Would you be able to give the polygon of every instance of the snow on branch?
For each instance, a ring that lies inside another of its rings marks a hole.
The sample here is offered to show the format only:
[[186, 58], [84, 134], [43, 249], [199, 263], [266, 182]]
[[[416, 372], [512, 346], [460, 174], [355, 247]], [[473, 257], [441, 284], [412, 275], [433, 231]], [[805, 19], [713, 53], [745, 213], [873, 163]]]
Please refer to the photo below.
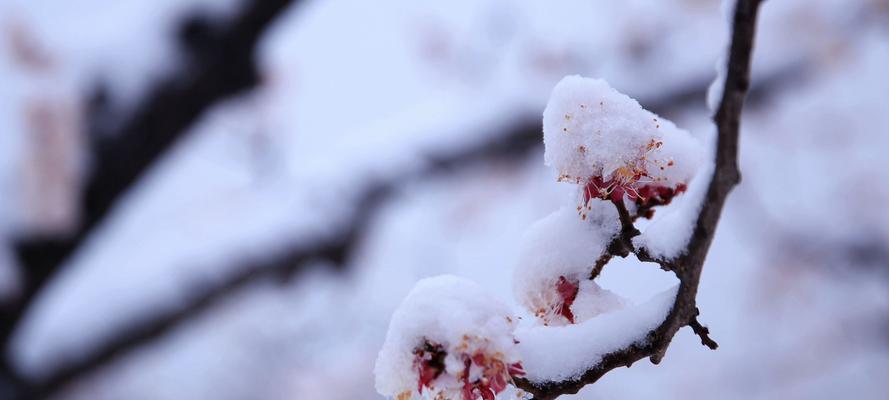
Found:
[[[578, 185], [573, 209], [564, 207], [535, 224], [526, 235], [514, 280], [514, 291], [519, 303], [535, 318], [531, 326], [505, 327], [473, 341], [507, 344], [492, 350], [502, 365], [516, 365], [515, 371], [490, 375], [486, 366], [457, 362], [474, 359], [463, 343], [491, 320], [502, 321], [505, 310], [483, 313], [488, 307], [500, 307], [498, 301], [473, 285], [460, 280], [435, 297], [429, 281], [421, 281], [394, 316], [375, 370], [380, 393], [403, 400], [418, 398], [469, 400], [504, 398], [553, 399], [564, 394], [572, 394], [619, 366], [628, 366], [646, 357], [659, 364], [677, 330], [688, 325], [711, 350], [718, 346], [697, 318], [696, 294], [701, 271], [726, 198], [740, 178], [737, 162], [737, 144], [741, 109], [749, 84], [749, 69], [759, 0], [738, 0], [734, 10], [732, 38], [721, 101], [714, 118], [717, 129], [715, 160], [706, 163], [704, 146], [686, 132], [641, 107], [636, 101], [616, 91], [603, 81], [572, 76], [557, 84], [543, 117], [545, 161], [559, 172], [559, 180]], [[620, 297], [597, 286], [593, 280], [611, 258], [631, 255], [674, 273], [680, 284], [641, 305], [628, 307]], [[666, 216], [654, 221], [644, 234], [633, 225], [640, 218], [652, 218], [655, 209], [675, 200], [681, 202]], [[512, 381], [521, 391], [509, 391], [501, 385]], [[454, 296], [465, 296], [464, 301], [452, 301]], [[505, 338], [516, 338], [514, 347]], [[454, 362], [453, 353], [464, 354]]]
[[579, 323], [606, 312], [622, 308], [624, 304], [623, 299], [599, 286], [588, 278], [590, 261], [598, 258], [606, 251], [605, 244], [620, 229], [614, 210], [606, 204], [592, 203], [587, 213], [593, 217], [582, 220], [571, 208], [564, 207], [533, 225], [526, 233], [520, 250], [519, 263], [514, 271], [513, 284], [515, 298], [545, 325], [562, 325]]

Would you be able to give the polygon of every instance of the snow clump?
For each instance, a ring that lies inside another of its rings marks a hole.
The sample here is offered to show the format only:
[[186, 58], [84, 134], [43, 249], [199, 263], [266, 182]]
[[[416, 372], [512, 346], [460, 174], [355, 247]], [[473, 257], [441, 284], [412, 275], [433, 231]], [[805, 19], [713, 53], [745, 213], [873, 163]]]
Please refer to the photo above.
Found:
[[601, 257], [608, 243], [618, 232], [620, 228], [616, 211], [609, 203], [591, 203], [589, 212], [593, 217], [582, 221], [570, 208], [564, 207], [537, 222], [528, 229], [522, 242], [518, 264], [514, 272], [513, 289], [516, 300], [545, 325], [561, 325], [579, 323], [596, 315], [622, 307], [622, 300], [614, 294], [601, 288], [588, 278], [597, 259]]
[[517, 343], [513, 335], [515, 322], [508, 307], [479, 285], [466, 279], [447, 275], [424, 279], [418, 282], [393, 315], [385, 342], [375, 365], [376, 387], [380, 394], [402, 400], [414, 399], [457, 400], [492, 400], [499, 394], [502, 399], [508, 395], [520, 396], [520, 392], [508, 387], [514, 378], [524, 374], [516, 348]]

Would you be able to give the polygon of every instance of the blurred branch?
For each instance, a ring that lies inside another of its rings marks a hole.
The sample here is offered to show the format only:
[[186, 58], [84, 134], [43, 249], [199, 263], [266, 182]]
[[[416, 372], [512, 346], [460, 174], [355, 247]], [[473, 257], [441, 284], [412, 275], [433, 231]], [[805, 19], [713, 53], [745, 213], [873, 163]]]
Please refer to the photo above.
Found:
[[[35, 236], [17, 240], [13, 245], [22, 273], [22, 286], [18, 297], [0, 305], [0, 342], [3, 346], [3, 361], [0, 365], [0, 384], [19, 381], [9, 359], [9, 341], [22, 319], [29, 311], [42, 290], [60, 271], [63, 264], [114, 208], [119, 199], [134, 185], [156, 160], [172, 147], [205, 110], [218, 101], [255, 85], [258, 79], [253, 56], [258, 39], [276, 17], [290, 4], [292, 0], [247, 1], [238, 15], [218, 26], [208, 24], [199, 17], [192, 17], [180, 33], [186, 62], [181, 69], [156, 85], [135, 108], [133, 114], [111, 132], [92, 132], [90, 153], [91, 171], [82, 193], [81, 224], [75, 233], [65, 236]], [[0, 387], [0, 394], [7, 390]]]
[[[622, 366], [629, 366], [647, 356], [655, 365], [663, 358], [674, 335], [682, 326], [690, 326], [701, 338], [703, 344], [714, 349], [717, 345], [709, 336], [709, 331], [697, 321], [696, 295], [701, 272], [727, 196], [740, 181], [740, 174], [737, 162], [739, 127], [743, 102], [749, 86], [750, 64], [756, 21], [760, 0], [738, 0], [734, 11], [732, 36], [724, 90], [721, 102], [714, 118], [718, 131], [715, 170], [688, 244], [682, 256], [669, 262], [653, 259], [665, 269], [673, 271], [680, 280], [679, 290], [673, 305], [665, 320], [656, 328], [648, 333], [644, 340], [604, 355], [599, 363], [588, 370], [577, 379], [557, 382], [533, 383], [524, 379], [517, 380], [517, 385], [532, 394], [536, 400], [553, 399], [561, 395], [577, 393], [581, 388], [596, 381], [609, 371]], [[622, 255], [627, 248], [632, 249], [632, 221], [622, 203], [615, 203], [621, 216], [623, 230], [616, 240], [624, 243], [617, 255]]]

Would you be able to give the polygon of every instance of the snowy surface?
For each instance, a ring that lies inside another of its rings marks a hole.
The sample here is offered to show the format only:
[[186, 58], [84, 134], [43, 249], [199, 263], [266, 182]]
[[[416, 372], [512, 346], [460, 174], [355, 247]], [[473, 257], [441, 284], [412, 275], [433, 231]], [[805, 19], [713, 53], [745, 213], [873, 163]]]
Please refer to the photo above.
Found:
[[516, 332], [519, 342], [519, 350], [524, 364], [528, 372], [528, 379], [533, 382], [560, 381], [576, 378], [601, 360], [602, 356], [635, 343], [644, 345], [648, 333], [659, 325], [665, 318], [673, 304], [678, 286], [659, 294], [644, 304], [602, 315], [582, 323], [557, 327], [548, 327], [540, 326], [522, 329]]
[[[556, 321], [560, 319], [557, 315], [551, 315], [558, 307], [560, 299], [556, 286], [561, 278], [574, 282], [587, 280], [594, 263], [601, 256], [610, 240], [620, 230], [616, 211], [610, 203], [596, 202], [593, 217], [583, 220], [578, 215], [573, 206], [565, 206], [529, 227], [522, 242], [518, 261], [513, 277], [513, 290], [518, 301], [532, 314], [540, 316], [546, 322]], [[596, 308], [584, 307], [579, 304], [576, 306], [591, 311], [583, 314], [588, 317], [593, 315]], [[578, 296], [584, 294], [584, 288], [580, 288]], [[599, 287], [591, 288], [595, 291]]]
[[[242, 261], [335, 229], [351, 216], [353, 197], [366, 182], [389, 174], [409, 174], [432, 154], [463, 148], [495, 136], [511, 119], [538, 118], [556, 81], [568, 73], [601, 77], [643, 104], [710, 83], [715, 59], [723, 52], [726, 27], [717, 2], [683, 0], [610, 2], [570, 1], [558, 6], [540, 2], [460, 1], [422, 5], [402, 0], [376, 2], [308, 2], [288, 11], [262, 43], [263, 87], [204, 116], [188, 140], [147, 179], [71, 263], [21, 335], [15, 352], [36, 375], [60, 359], [79, 355], [143, 312], [176, 306], [204, 283], [233, 272]], [[884, 316], [889, 312], [885, 261], [878, 256], [889, 240], [886, 149], [888, 132], [885, 67], [889, 62], [885, 1], [791, 0], [764, 3], [752, 83], [769, 94], [746, 107], [740, 155], [744, 181], [730, 197], [703, 274], [699, 296], [702, 318], [721, 348], [707, 351], [688, 330], [680, 330], [661, 366], [641, 362], [612, 372], [571, 399], [724, 398], [730, 399], [839, 398], [882, 399], [889, 388], [881, 373], [889, 368]], [[446, 273], [469, 277], [502, 299], [512, 299], [511, 276], [524, 229], [564, 204], [570, 188], [555, 182], [556, 174], [544, 167], [542, 151], [525, 158], [474, 166], [405, 183], [377, 216], [344, 273], [333, 274], [323, 265], [284, 284], [266, 282], [237, 294], [208, 313], [117, 362], [60, 396], [65, 399], [377, 399], [372, 370], [393, 311], [418, 279]], [[152, 49], [151, 42], [171, 50], [170, 21], [155, 18], [151, 9], [186, 9], [202, 2], [135, 1], [102, 9], [132, 9], [137, 18], [118, 14], [127, 29], [107, 27], [90, 2], [6, 1], [57, 55], [63, 78], [94, 64], [112, 83], [112, 90], [126, 98], [176, 60]], [[10, 204], [21, 169], [21, 97], [9, 95], [19, 78], [2, 68], [0, 171], [3, 232], [17, 212]], [[638, 304], [676, 283], [654, 265], [617, 259], [604, 269], [598, 284]], [[665, 115], [697, 136], [712, 130], [702, 97]], [[125, 41], [147, 37], [144, 46]], [[781, 78], [762, 88], [765, 77]]]
[[623, 309], [629, 303], [627, 299], [607, 289], [602, 288], [597, 282], [588, 279], [579, 281], [579, 285], [577, 297], [572, 305], [571, 309], [575, 317], [576, 322], [581, 323], [590, 319], [606, 313]]

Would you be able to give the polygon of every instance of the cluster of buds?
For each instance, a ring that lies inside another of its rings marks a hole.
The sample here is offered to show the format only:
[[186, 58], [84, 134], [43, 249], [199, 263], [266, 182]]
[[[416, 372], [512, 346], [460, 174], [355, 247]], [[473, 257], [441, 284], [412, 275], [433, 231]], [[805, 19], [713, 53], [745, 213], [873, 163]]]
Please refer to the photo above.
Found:
[[[681, 182], [673, 187], [660, 185], [650, 182], [645, 182], [639, 178], [645, 175], [635, 175], [633, 180], [611, 179], [607, 181], [598, 176], [589, 178], [583, 186], [581, 193], [581, 204], [576, 208], [584, 220], [586, 217], [585, 210], [591, 210], [590, 202], [594, 199], [608, 200], [615, 202], [627, 199], [633, 202], [639, 207], [647, 208], [669, 204], [675, 196], [687, 191], [687, 185]], [[652, 215], [645, 215], [647, 219]]]
[[491, 400], [523, 397], [524, 393], [514, 387], [514, 378], [524, 375], [514, 331], [516, 323], [508, 306], [491, 295], [488, 289], [463, 278], [445, 275], [423, 279], [418, 282], [395, 312], [375, 366], [376, 388], [379, 393], [400, 400], [424, 399], [429, 400]]
[[[423, 396], [425, 391], [426, 397], [438, 400], [494, 400], [496, 395], [504, 391], [513, 382], [513, 378], [526, 375], [520, 362], [510, 360], [501, 352], [491, 351], [487, 339], [465, 335], [457, 345], [451, 347], [450, 352], [441, 344], [428, 340], [414, 350], [414, 367], [418, 373], [417, 394]], [[413, 391], [406, 391], [398, 396], [399, 400], [411, 399], [414, 395]]]
[[568, 181], [580, 185], [580, 203], [577, 207], [577, 213], [586, 221], [588, 211], [592, 209], [590, 202], [595, 199], [617, 202], [627, 199], [635, 203], [639, 209], [646, 209], [642, 217], [649, 218], [653, 215], [652, 207], [669, 204], [675, 196], [686, 191], [688, 186], [684, 183], [679, 183], [671, 186], [661, 178], [650, 174], [648, 170], [648, 163], [654, 164], [662, 171], [675, 165], [672, 160], [662, 163], [649, 159], [648, 154], [661, 148], [663, 143], [659, 141], [651, 140], [640, 152], [641, 156], [626, 164], [617, 168], [605, 179], [601, 175], [584, 178], [568, 178], [564, 175], [560, 176], [559, 181]]

